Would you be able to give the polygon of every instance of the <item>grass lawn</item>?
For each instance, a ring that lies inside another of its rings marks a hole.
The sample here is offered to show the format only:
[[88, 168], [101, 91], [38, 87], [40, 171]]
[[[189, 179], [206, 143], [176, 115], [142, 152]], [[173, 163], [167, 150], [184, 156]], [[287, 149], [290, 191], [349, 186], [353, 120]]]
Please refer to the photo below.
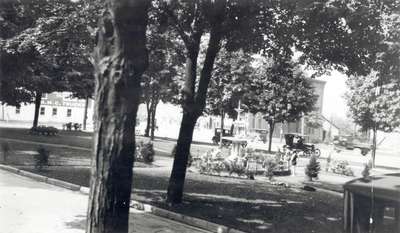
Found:
[[[155, 167], [141, 166], [137, 162], [134, 171], [133, 189], [132, 194], [134, 198], [170, 210], [249, 232], [272, 232], [285, 233], [294, 232], [298, 233], [319, 232], [333, 233], [342, 231], [342, 214], [343, 202], [341, 196], [319, 191], [309, 192], [294, 188], [288, 188], [273, 186], [265, 182], [251, 180], [210, 176], [188, 172], [185, 187], [184, 201], [181, 205], [173, 207], [166, 205], [164, 201], [169, 180], [170, 170], [164, 167]], [[0, 128], [0, 143], [6, 138], [25, 140], [37, 142], [60, 144], [90, 148], [91, 141], [90, 134], [79, 132], [61, 132], [59, 136], [54, 137], [27, 135], [26, 130], [8, 129]], [[90, 169], [86, 167], [52, 166], [45, 171], [39, 173], [51, 177], [84, 186], [89, 186], [90, 174]], [[52, 155], [64, 158], [76, 158], [89, 159], [92, 153], [87, 150], [78, 150], [64, 147], [44, 146], [49, 149]], [[11, 151], [36, 151], [38, 145], [30, 143], [10, 142]], [[165, 150], [169, 150], [173, 143], [155, 142], [165, 146]], [[26, 160], [26, 157], [15, 154], [16, 159]], [[28, 166], [23, 166], [22, 169], [37, 172]]]
[[[264, 182], [233, 178], [226, 178], [202, 175], [195, 173], [188, 173], [185, 188], [184, 203], [178, 206], [172, 207], [165, 204], [164, 200], [168, 183], [169, 172], [156, 168], [135, 168], [133, 185], [134, 189], [132, 194], [134, 198], [166, 209], [225, 225], [249, 232], [294, 232], [298, 233], [305, 232], [341, 232], [342, 226], [341, 218], [342, 212], [342, 197], [322, 192], [309, 192], [297, 189], [272, 186]], [[48, 171], [40, 173], [47, 176], [63, 180], [80, 185], [89, 186], [90, 170], [86, 168], [62, 167], [52, 167]], [[24, 169], [32, 171], [29, 167]]]
[[0, 128], [0, 138], [5, 138], [23, 140], [37, 142], [55, 144], [61, 144], [71, 146], [88, 148], [92, 148], [92, 133], [83, 132], [77, 131], [60, 131], [58, 135], [52, 136], [32, 135], [28, 134], [28, 129], [4, 128]]
[[[39, 143], [54, 144], [66, 146], [78, 147], [91, 150], [93, 141], [92, 139], [93, 133], [84, 132], [78, 131], [62, 131], [56, 136], [52, 136], [32, 135], [28, 134], [28, 129], [10, 128], [0, 128], [0, 143], [3, 141], [7, 141], [7, 139], [11, 139], [10, 143], [15, 150], [25, 150], [22, 148], [31, 148], [28, 150], [34, 150], [38, 147]], [[157, 147], [163, 150], [156, 153], [160, 156], [165, 156], [170, 157], [174, 142], [165, 143], [161, 142], [157, 140], [152, 143], [157, 144]], [[59, 154], [63, 156], [68, 154], [66, 150], [60, 149], [56, 149], [57, 147], [46, 145], [45, 147], [55, 152], [63, 151]], [[78, 152], [70, 154], [71, 156], [83, 154], [90, 156], [90, 153], [84, 152]], [[143, 141], [147, 141], [150, 139], [138, 136], [137, 138], [137, 142]], [[16, 140], [28, 141], [32, 143], [12, 142], [11, 140]], [[68, 150], [74, 151], [79, 151], [79, 149], [68, 148]], [[36, 146], [35, 143], [38, 143]]]

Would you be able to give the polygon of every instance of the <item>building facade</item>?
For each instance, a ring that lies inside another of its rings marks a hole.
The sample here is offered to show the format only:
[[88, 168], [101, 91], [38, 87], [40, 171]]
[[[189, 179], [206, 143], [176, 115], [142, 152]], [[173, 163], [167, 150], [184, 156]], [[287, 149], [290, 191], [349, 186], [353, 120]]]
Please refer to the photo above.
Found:
[[[53, 126], [58, 128], [62, 128], [62, 125], [69, 122], [83, 124], [86, 101], [83, 99], [71, 98], [71, 93], [65, 92], [55, 92], [48, 94], [44, 94], [41, 101], [41, 105], [39, 111], [39, 115], [38, 124], [40, 125]], [[28, 127], [32, 125], [35, 109], [35, 104], [23, 104], [18, 108], [14, 106], [1, 105], [0, 110], [0, 120], [13, 126], [19, 127]], [[92, 130], [93, 124], [93, 100], [89, 99], [87, 105], [88, 110], [87, 113], [87, 128]]]

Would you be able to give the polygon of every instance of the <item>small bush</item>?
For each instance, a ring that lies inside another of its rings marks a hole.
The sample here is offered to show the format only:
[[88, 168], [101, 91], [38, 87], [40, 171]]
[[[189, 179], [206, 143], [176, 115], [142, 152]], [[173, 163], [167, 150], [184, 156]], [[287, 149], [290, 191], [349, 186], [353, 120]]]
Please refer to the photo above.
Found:
[[3, 162], [5, 163], [7, 162], [7, 158], [9, 154], [11, 149], [9, 143], [7, 142], [2, 142], [1, 146], [1, 150], [3, 155]]
[[29, 132], [31, 134], [37, 135], [54, 136], [58, 134], [58, 132], [59, 132], [57, 128], [50, 126], [38, 126], [36, 127], [32, 127]]
[[367, 164], [365, 164], [364, 168], [361, 174], [362, 174], [363, 179], [368, 180], [370, 177], [370, 166]]
[[354, 172], [352, 170], [349, 166], [349, 163], [345, 160], [334, 160], [333, 163], [333, 165], [331, 169], [333, 173], [340, 174], [347, 176], [354, 176]]
[[150, 142], [146, 143], [142, 143], [140, 150], [140, 153], [144, 163], [150, 163], [154, 162], [154, 157], [155, 153], [154, 151], [153, 144]]
[[266, 157], [264, 161], [263, 166], [265, 169], [265, 175], [270, 179], [268, 180], [272, 180], [274, 175], [274, 172], [278, 165], [276, 161], [276, 158], [272, 158]]
[[43, 147], [44, 146], [39, 146], [37, 150], [37, 154], [34, 155], [35, 166], [35, 170], [36, 169], [40, 171], [44, 169], [42, 168], [49, 165], [49, 159], [50, 151]]
[[320, 164], [317, 160], [316, 156], [312, 155], [310, 159], [308, 164], [307, 165], [305, 169], [305, 173], [311, 182], [312, 178], [317, 178], [320, 170]]

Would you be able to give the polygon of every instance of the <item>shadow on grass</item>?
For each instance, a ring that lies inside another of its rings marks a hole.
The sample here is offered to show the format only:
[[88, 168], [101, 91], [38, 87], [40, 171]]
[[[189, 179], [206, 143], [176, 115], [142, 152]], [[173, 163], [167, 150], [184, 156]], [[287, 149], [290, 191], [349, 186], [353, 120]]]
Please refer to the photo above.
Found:
[[[147, 190], [136, 189], [134, 191], [133, 198], [176, 212], [236, 228], [244, 231], [255, 232], [340, 232], [341, 224], [337, 222], [328, 219], [341, 219], [337, 214], [325, 214], [317, 213], [316, 206], [307, 206], [311, 204], [288, 199], [270, 199], [268, 195], [255, 199], [251, 199], [229, 195], [222, 195], [206, 193], [190, 192], [185, 192], [183, 204], [170, 206], [165, 203], [166, 191], [158, 189]], [[310, 223], [304, 225], [305, 221]]]

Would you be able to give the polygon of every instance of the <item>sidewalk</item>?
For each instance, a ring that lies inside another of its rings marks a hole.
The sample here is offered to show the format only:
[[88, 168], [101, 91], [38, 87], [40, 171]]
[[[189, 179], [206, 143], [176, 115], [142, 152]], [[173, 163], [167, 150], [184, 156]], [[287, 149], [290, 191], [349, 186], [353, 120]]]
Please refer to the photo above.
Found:
[[[21, 176], [0, 170], [0, 233], [83, 233], [85, 228], [85, 224], [88, 196], [83, 194], [40, 182]], [[130, 232], [150, 233], [155, 232], [171, 232], [182, 233], [186, 232], [195, 233], [204, 233], [209, 232], [197, 228], [174, 221], [159, 217], [145, 212], [131, 209], [130, 218]]]

